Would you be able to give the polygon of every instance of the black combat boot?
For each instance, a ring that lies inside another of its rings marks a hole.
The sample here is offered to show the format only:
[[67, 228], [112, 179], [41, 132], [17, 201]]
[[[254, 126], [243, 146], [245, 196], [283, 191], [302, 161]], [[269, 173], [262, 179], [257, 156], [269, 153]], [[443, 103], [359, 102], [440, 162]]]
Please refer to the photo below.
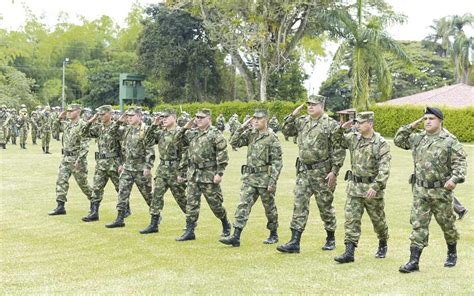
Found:
[[410, 273], [415, 271], [419, 271], [419, 261], [422, 251], [422, 250], [415, 246], [411, 246], [410, 249], [411, 254], [410, 255], [410, 260], [404, 265], [399, 268], [400, 273]]
[[221, 219], [223, 229], [222, 232], [221, 237], [228, 237], [230, 234], [231, 229], [231, 225], [228, 220], [227, 217], [223, 217], [225, 218]]
[[0, 146], [3, 148], [1, 149], [6, 149], [6, 144], [0, 144]]
[[195, 240], [195, 235], [194, 231], [195, 225], [194, 223], [187, 222], [186, 225], [186, 229], [182, 236], [179, 237], [174, 240], [178, 241], [182, 241]]
[[456, 243], [452, 244], [448, 244], [447, 247], [448, 247], [447, 258], [444, 265], [446, 267], [454, 267], [456, 264], [457, 260], [457, 256]]
[[125, 218], [129, 217], [132, 213], [130, 208], [130, 204], [128, 204], [127, 206], [127, 210], [126, 208], [124, 219]]
[[235, 228], [234, 230], [234, 234], [231, 236], [224, 238], [222, 238], [218, 241], [226, 245], [231, 245], [234, 247], [240, 247], [240, 238], [242, 230], [242, 228]]
[[265, 240], [262, 242], [265, 244], [272, 244], [277, 243], [279, 239], [278, 235], [277, 230], [271, 230], [270, 233], [269, 237]]
[[299, 253], [300, 251], [300, 241], [302, 233], [302, 232], [299, 231], [294, 229], [291, 229], [292, 233], [291, 240], [285, 244], [277, 247], [277, 250], [284, 253]]
[[62, 201], [58, 201], [57, 203], [57, 207], [51, 212], [48, 213], [48, 215], [65, 215], [66, 213], [66, 211], [64, 205], [65, 203]]
[[116, 220], [109, 224], [106, 224], [105, 227], [109, 228], [113, 228], [124, 227], [125, 225], [124, 220], [124, 216], [125, 212], [123, 210], [119, 210], [117, 216]]
[[324, 246], [323, 245], [322, 250], [334, 250], [336, 246], [335, 243], [335, 235], [334, 231], [326, 231], [327, 233], [326, 242]]
[[159, 232], [159, 228], [158, 226], [160, 222], [161, 218], [160, 215], [151, 215], [151, 221], [149, 226], [139, 232], [142, 234], [156, 233]]
[[26, 148], [26, 144], [27, 143], [23, 144], [23, 149], [28, 149]]
[[46, 146], [45, 149], [45, 154], [51, 154], [49, 151], [49, 146]]
[[45, 151], [45, 147], [43, 145], [42, 148], [43, 153], [47, 153]]
[[375, 255], [375, 258], [384, 258], [386, 257], [387, 249], [388, 249], [387, 242], [386, 240], [380, 240], [379, 243], [378, 249]]
[[345, 252], [341, 255], [334, 258], [334, 260], [340, 263], [345, 263], [354, 262], [354, 258], [355, 250], [356, 245], [354, 243], [350, 242], [348, 242], [347, 244], [346, 242], [346, 247]]
[[99, 202], [93, 202], [95, 203], [91, 203], [91, 206], [89, 214], [85, 217], [82, 218], [82, 221], [87, 222], [98, 221], [99, 219], [99, 206], [100, 206]]

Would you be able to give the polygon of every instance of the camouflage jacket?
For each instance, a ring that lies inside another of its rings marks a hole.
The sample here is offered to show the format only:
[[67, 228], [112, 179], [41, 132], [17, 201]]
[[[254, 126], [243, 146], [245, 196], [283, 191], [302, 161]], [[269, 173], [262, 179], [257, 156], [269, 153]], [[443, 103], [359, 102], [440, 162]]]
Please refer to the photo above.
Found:
[[153, 146], [146, 142], [145, 135], [148, 129], [142, 121], [141, 126], [135, 127], [128, 125], [126, 126], [122, 145], [122, 153], [124, 161], [123, 167], [127, 170], [132, 171], [142, 171], [146, 169], [152, 169], [155, 158], [155, 154], [154, 151]]
[[19, 129], [29, 129], [29, 125], [30, 119], [26, 116], [21, 115], [17, 117], [17, 121], [16, 124]]
[[160, 163], [157, 168], [156, 175], [162, 178], [176, 179], [177, 176], [185, 176], [188, 165], [186, 155], [186, 151], [187, 147], [181, 144], [177, 145], [176, 142], [176, 138], [178, 131], [182, 129], [178, 126], [170, 130], [163, 128], [161, 128], [157, 125], [152, 124], [145, 136], [147, 144], [152, 146], [156, 144], [158, 145], [158, 150], [160, 159]]
[[56, 129], [59, 129], [63, 134], [62, 139], [62, 143], [63, 149], [62, 149], [64, 161], [69, 162], [75, 162], [76, 160], [86, 162], [89, 148], [89, 139], [82, 136], [82, 130], [85, 124], [85, 122], [79, 119], [76, 123], [70, 120], [64, 120], [59, 118], [53, 123]]
[[385, 190], [390, 171], [390, 163], [391, 157], [389, 144], [383, 137], [376, 133], [369, 139], [363, 138], [361, 134], [357, 132], [342, 133], [341, 146], [345, 149], [349, 149], [351, 160], [351, 170], [353, 176], [362, 177], [373, 177], [374, 181], [370, 183], [356, 182], [352, 180], [348, 180], [346, 191], [350, 196], [365, 197], [369, 189], [376, 190], [378, 198], [384, 196], [378, 192]]
[[210, 126], [207, 130], [202, 130], [195, 128], [187, 130], [182, 128], [177, 134], [176, 141], [176, 145], [184, 145], [189, 147], [187, 151], [188, 163], [187, 177], [188, 181], [204, 183], [213, 183], [214, 175], [219, 174], [223, 175], [229, 159], [227, 149], [227, 143], [223, 135], [216, 127]]
[[123, 163], [121, 147], [121, 138], [122, 138], [124, 129], [117, 123], [113, 122], [107, 126], [101, 123], [92, 124], [88, 122], [83, 127], [81, 133], [84, 138], [97, 138], [98, 151], [96, 154], [96, 165], [97, 169], [109, 171], [117, 171], [118, 167]]
[[238, 119], [239, 118], [233, 117], [232, 116], [228, 123], [229, 125], [229, 129], [231, 133], [234, 133], [241, 125], [241, 124]]
[[[267, 188], [269, 186], [276, 187], [277, 181], [283, 165], [282, 160], [282, 151], [280, 142], [274, 132], [270, 130], [260, 134], [257, 130], [246, 127], [241, 127], [234, 133], [229, 143], [234, 147], [239, 147], [248, 146], [247, 155], [247, 165], [242, 168], [242, 179], [244, 183], [251, 186]], [[252, 169], [256, 169], [255, 173]]]
[[225, 129], [225, 120], [223, 116], [219, 116], [216, 121], [216, 125], [217, 129], [221, 130], [219, 131], [224, 131]]
[[[328, 173], [331, 171], [337, 175], [344, 162], [345, 156], [345, 150], [340, 146], [339, 125], [335, 120], [330, 118], [327, 114], [323, 114], [320, 118], [313, 120], [309, 115], [296, 118], [292, 115], [286, 116], [285, 121], [286, 129], [282, 130], [285, 136], [295, 136], [295, 132], [298, 136], [299, 160], [304, 164], [313, 164], [327, 161], [329, 165], [326, 169], [318, 169], [319, 173]], [[294, 131], [289, 133], [287, 131]]]
[[455, 183], [464, 183], [467, 167], [466, 155], [461, 144], [455, 136], [450, 133], [447, 129], [442, 129], [440, 133], [436, 135], [427, 135], [425, 131], [420, 132], [410, 127], [410, 125], [400, 127], [396, 134], [394, 140], [396, 146], [406, 150], [412, 150], [413, 159], [415, 168], [414, 169], [417, 180], [432, 182], [440, 181], [444, 182], [450, 179]]
[[280, 128], [279, 123], [277, 119], [271, 119], [268, 124], [271, 129], [276, 133], [280, 130]]
[[[51, 113], [41, 113], [39, 119], [39, 124], [42, 133], [49, 132], [51, 132], [52, 128], [54, 128], [55, 124], [55, 120], [54, 122], [52, 115], [51, 117]], [[60, 128], [60, 124], [58, 124], [57, 123], [56, 128]]]
[[11, 118], [9, 114], [6, 112], [1, 112], [0, 115], [0, 128], [6, 128], [9, 124], [10, 118]]

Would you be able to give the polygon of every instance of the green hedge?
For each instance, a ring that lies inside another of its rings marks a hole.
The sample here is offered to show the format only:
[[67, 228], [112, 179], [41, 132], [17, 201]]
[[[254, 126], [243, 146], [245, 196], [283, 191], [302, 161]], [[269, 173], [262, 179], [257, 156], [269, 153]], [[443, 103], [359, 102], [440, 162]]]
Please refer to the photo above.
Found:
[[[369, 109], [375, 112], [375, 127], [378, 132], [387, 137], [393, 137], [400, 126], [410, 123], [422, 116], [425, 108], [421, 106], [373, 106]], [[462, 142], [474, 142], [474, 107], [459, 109], [440, 107], [445, 116], [444, 126]]]

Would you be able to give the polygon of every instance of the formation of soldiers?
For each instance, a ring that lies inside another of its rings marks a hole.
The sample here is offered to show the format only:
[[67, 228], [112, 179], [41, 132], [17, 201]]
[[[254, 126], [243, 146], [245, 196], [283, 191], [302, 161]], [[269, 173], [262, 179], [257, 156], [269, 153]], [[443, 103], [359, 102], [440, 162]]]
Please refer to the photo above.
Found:
[[[258, 109], [241, 124], [236, 113], [229, 120], [228, 124], [231, 134], [229, 144], [234, 149], [247, 146], [246, 162], [241, 169], [242, 183], [239, 203], [236, 208], [232, 234], [227, 212], [223, 205], [224, 199], [220, 185], [229, 161], [228, 144], [222, 133], [226, 128], [225, 117], [220, 113], [213, 127], [211, 109], [200, 109], [192, 118], [185, 112], [177, 119], [176, 109], [166, 109], [154, 114], [147, 114], [138, 107], [131, 107], [125, 114], [117, 114], [110, 105], [101, 106], [94, 115], [86, 110], [85, 116], [80, 105], [71, 103], [66, 110], [53, 116], [49, 109], [38, 110], [28, 119], [24, 109], [20, 110], [23, 126], [29, 122], [36, 127], [35, 135], [41, 134], [43, 151], [48, 154], [51, 133], [62, 132], [62, 157], [56, 184], [57, 207], [48, 215], [65, 215], [70, 176], [72, 175], [90, 202], [89, 212], [81, 220], [88, 222], [99, 220], [99, 209], [107, 181], [111, 180], [117, 192], [117, 217], [106, 228], [124, 227], [126, 218], [131, 214], [129, 202], [132, 187], [135, 183], [149, 208], [150, 224], [139, 233], [146, 234], [158, 232], [164, 204], [164, 194], [169, 189], [185, 217], [186, 229], [177, 241], [196, 240], [195, 229], [199, 218], [201, 199], [203, 194], [214, 215], [222, 222], [221, 243], [235, 247], [241, 245], [241, 234], [248, 220], [252, 207], [260, 196], [265, 210], [269, 235], [262, 243], [273, 244], [278, 242], [278, 214], [275, 198], [279, 176], [283, 166], [283, 151], [276, 133], [281, 129], [275, 116], [270, 117], [267, 110]], [[336, 180], [345, 159], [345, 150], [349, 150], [351, 169], [345, 173], [347, 199], [345, 206], [344, 240], [345, 251], [333, 259], [340, 263], [353, 262], [360, 237], [362, 214], [367, 211], [378, 238], [377, 258], [386, 258], [389, 235], [385, 212], [384, 193], [390, 173], [390, 147], [387, 141], [374, 130], [375, 114], [371, 112], [359, 112], [354, 120], [338, 123], [324, 112], [325, 98], [321, 96], [310, 96], [306, 103], [298, 107], [286, 117], [281, 130], [286, 138], [293, 136], [298, 146], [293, 214], [290, 226], [292, 235], [287, 243], [277, 246], [278, 251], [284, 253], [299, 253], [301, 238], [308, 220], [310, 199], [314, 196], [327, 235], [321, 250], [330, 251], [335, 249], [336, 213], [333, 204]], [[467, 162], [462, 144], [442, 126], [444, 115], [439, 108], [427, 108], [421, 119], [400, 128], [394, 138], [394, 145], [413, 152], [414, 172], [410, 180], [414, 197], [411, 215], [412, 230], [409, 261], [398, 270], [404, 273], [418, 271], [421, 252], [428, 244], [429, 225], [432, 213], [444, 232], [448, 250], [445, 267], [456, 266], [457, 256], [456, 242], [460, 238], [455, 226], [455, 211], [461, 219], [467, 211], [454, 196], [453, 189], [465, 180]], [[95, 155], [96, 165], [92, 187], [87, 182], [87, 156], [91, 137], [96, 139], [98, 150]], [[1, 109], [0, 116], [2, 131], [0, 140], [5, 139], [5, 131], [12, 117]], [[152, 171], [155, 160], [155, 144], [158, 148], [159, 162], [153, 180]], [[307, 115], [298, 115], [306, 107]], [[424, 130], [417, 129], [424, 122]]]

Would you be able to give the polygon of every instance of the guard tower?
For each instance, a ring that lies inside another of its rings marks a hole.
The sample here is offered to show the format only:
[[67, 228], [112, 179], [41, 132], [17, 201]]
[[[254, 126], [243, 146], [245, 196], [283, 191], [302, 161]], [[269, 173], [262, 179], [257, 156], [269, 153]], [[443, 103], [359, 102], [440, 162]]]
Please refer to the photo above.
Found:
[[145, 79], [145, 75], [122, 73], [120, 75], [119, 97], [120, 105], [120, 109], [123, 113], [124, 109], [124, 100], [131, 100], [131, 103], [134, 104], [139, 101], [143, 100], [145, 96], [145, 90], [141, 83]]

